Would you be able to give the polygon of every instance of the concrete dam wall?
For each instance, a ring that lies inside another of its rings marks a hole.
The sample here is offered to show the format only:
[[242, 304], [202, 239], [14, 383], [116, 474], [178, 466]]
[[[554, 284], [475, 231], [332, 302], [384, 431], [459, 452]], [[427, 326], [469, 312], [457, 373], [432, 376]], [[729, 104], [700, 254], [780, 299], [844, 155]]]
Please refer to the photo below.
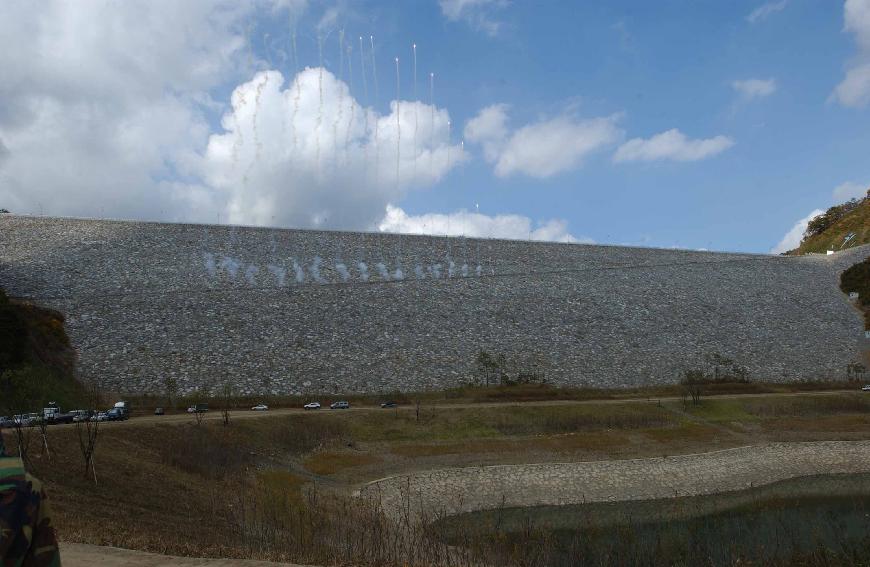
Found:
[[285, 394], [441, 389], [480, 379], [475, 360], [480, 351], [503, 356], [510, 370], [532, 374], [556, 385], [623, 387], [678, 382], [685, 369], [702, 367], [710, 354], [726, 357], [748, 370], [751, 379], [773, 381], [844, 378], [847, 366], [868, 347], [860, 314], [837, 288], [839, 272], [870, 255], [867, 245], [830, 256], [787, 257], [606, 246], [258, 228], [29, 217], [0, 214], [0, 283], [11, 296], [30, 299], [65, 313], [68, 332], [79, 355], [79, 376], [118, 393], [162, 393], [166, 376], [175, 377], [182, 391], [217, 390], [229, 380], [239, 392]]

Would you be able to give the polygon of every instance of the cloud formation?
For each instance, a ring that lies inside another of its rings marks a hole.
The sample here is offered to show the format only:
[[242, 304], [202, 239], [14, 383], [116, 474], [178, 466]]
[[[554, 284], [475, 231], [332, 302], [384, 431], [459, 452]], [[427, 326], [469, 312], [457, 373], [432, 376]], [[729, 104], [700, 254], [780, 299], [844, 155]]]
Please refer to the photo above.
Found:
[[619, 147], [613, 158], [614, 162], [619, 163], [623, 162], [642, 161], [648, 162], [668, 160], [684, 162], [701, 160], [721, 153], [734, 145], [734, 141], [730, 138], [722, 135], [707, 139], [690, 139], [677, 129], [671, 129], [646, 139], [636, 138], [628, 141]]
[[853, 61], [848, 65], [845, 78], [836, 87], [830, 98], [847, 107], [858, 108], [865, 107], [870, 101], [870, 0], [846, 0], [844, 7], [844, 31], [853, 34], [858, 47], [858, 52]]
[[579, 168], [586, 157], [595, 152], [618, 142], [624, 134], [618, 126], [619, 115], [589, 119], [580, 119], [567, 113], [554, 118], [536, 122], [511, 131], [508, 126], [508, 106], [504, 104], [495, 104], [482, 109], [477, 116], [468, 122], [464, 131], [465, 140], [482, 146], [485, 160], [494, 165], [494, 173], [500, 177], [508, 177], [517, 174], [538, 178], [545, 178]]
[[481, 31], [490, 36], [496, 36], [502, 28], [502, 23], [495, 18], [493, 13], [507, 5], [505, 0], [439, 0], [439, 5], [444, 16], [451, 22], [464, 21], [474, 29]]
[[[359, 104], [346, 84], [324, 68], [306, 68], [285, 87], [283, 75], [276, 71], [262, 72], [235, 89], [231, 97], [232, 109], [221, 120], [226, 132], [210, 136], [204, 156], [192, 159], [191, 166], [214, 191], [219, 204], [225, 202], [229, 222], [251, 224], [278, 224], [303, 227], [372, 228], [383, 217], [386, 205], [402, 198], [410, 188], [433, 185], [466, 159], [461, 147], [448, 141], [448, 111], [418, 102], [392, 101], [389, 114], [382, 115]], [[412, 133], [416, 124], [418, 131], [416, 144]]]
[[764, 98], [774, 93], [777, 89], [777, 84], [774, 78], [768, 79], [756, 79], [736, 80], [732, 82], [732, 88], [745, 100], [750, 100]]
[[409, 215], [401, 208], [390, 205], [384, 218], [378, 227], [380, 231], [419, 234], [461, 236], [481, 238], [495, 238], [519, 240], [532, 240], [581, 243], [592, 243], [591, 238], [578, 239], [569, 232], [565, 221], [554, 219], [536, 225], [529, 217], [512, 214], [490, 216], [476, 212], [470, 212], [463, 210], [448, 214], [432, 213], [420, 215]]
[[781, 11], [784, 10], [788, 3], [788, 0], [780, 0], [778, 1], [768, 2], [754, 9], [746, 18], [750, 24], [755, 24], [765, 20], [772, 15]]
[[860, 199], [866, 197], [870, 188], [870, 184], [864, 184], [848, 181], [841, 184], [834, 189], [832, 195], [834, 203], [838, 204], [843, 203], [852, 199]]
[[0, 200], [6, 208], [21, 212], [41, 210], [48, 214], [93, 215], [98, 205], [114, 216], [157, 218], [164, 209], [175, 208], [173, 184], [161, 181], [175, 176], [180, 159], [206, 143], [209, 130], [207, 114], [214, 105], [207, 92], [239, 75], [247, 62], [242, 24], [251, 14], [256, 2], [192, 0], [178, 3], [170, 0], [115, 2], [42, 2], [38, 10], [25, 0], [0, 1], [0, 69], [4, 69], [0, 89], [0, 137], [8, 151], [0, 167]]
[[780, 254], [796, 248], [800, 245], [809, 221], [825, 212], [817, 208], [808, 215], [800, 220], [787, 232], [779, 243], [770, 250], [771, 254]]

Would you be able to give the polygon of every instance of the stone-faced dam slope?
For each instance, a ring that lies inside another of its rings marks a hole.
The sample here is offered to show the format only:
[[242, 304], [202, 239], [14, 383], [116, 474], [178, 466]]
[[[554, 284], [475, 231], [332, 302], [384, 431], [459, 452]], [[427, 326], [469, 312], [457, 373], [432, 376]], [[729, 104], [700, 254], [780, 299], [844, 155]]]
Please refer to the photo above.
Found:
[[703, 366], [705, 355], [716, 353], [744, 366], [756, 381], [844, 378], [847, 364], [867, 348], [861, 317], [837, 287], [839, 272], [870, 255], [868, 245], [829, 256], [793, 257], [517, 241], [35, 217], [0, 215], [0, 283], [12, 296], [29, 298], [67, 314], [67, 330], [78, 353], [80, 376], [118, 393], [160, 393], [166, 377], [175, 377], [181, 391], [216, 391], [229, 380], [239, 392], [266, 394], [356, 392], [439, 389], [478, 379], [475, 360], [478, 351], [503, 355], [511, 369], [538, 375], [554, 385], [623, 387], [677, 382], [685, 369]]

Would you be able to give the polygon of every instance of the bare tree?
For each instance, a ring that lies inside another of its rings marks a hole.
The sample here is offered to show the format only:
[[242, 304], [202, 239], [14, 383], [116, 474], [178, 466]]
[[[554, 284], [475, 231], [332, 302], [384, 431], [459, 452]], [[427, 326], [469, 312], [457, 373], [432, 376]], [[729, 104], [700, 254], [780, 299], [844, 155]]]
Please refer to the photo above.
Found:
[[201, 425], [204, 419], [204, 412], [199, 409], [196, 406], [199, 404], [194, 404], [194, 409], [193, 414], [195, 421], [196, 425], [199, 426]]
[[699, 404], [703, 392], [702, 390], [702, 386], [705, 380], [704, 372], [700, 370], [688, 370], [684, 372], [684, 377], [680, 384], [683, 386], [683, 397], [684, 405], [686, 402], [686, 394], [690, 395], [694, 405]]
[[222, 404], [221, 412], [223, 424], [225, 426], [229, 425], [230, 417], [230, 409], [232, 401], [233, 392], [231, 383], [228, 381], [223, 384], [221, 392]]
[[46, 455], [51, 462], [51, 454], [49, 449], [48, 436], [48, 429], [49, 421], [44, 412], [41, 417], [37, 422], [42, 442], [41, 449], [41, 455]]
[[29, 458], [29, 451], [33, 427], [32, 423], [25, 423], [25, 416], [21, 415], [20, 419], [15, 419], [13, 423], [13, 431], [19, 458], [27, 469], [32, 470], [32, 464]]
[[[93, 473], [94, 483], [98, 483], [94, 460], [96, 446], [98, 438], [99, 428], [99, 423], [95, 415], [88, 417], [80, 416], [78, 421], [76, 421], [76, 430], [80, 448], [84, 462], [84, 477], [87, 478], [89, 473]], [[99, 407], [101, 399], [97, 385], [91, 385], [89, 388], [89, 398], [92, 407]]]

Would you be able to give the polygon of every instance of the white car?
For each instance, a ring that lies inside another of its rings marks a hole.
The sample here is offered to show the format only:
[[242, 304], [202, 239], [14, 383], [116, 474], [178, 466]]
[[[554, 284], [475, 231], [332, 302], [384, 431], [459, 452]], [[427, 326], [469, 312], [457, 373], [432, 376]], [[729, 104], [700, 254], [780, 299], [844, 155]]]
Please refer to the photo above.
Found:
[[318, 402], [312, 402], [307, 404], [306, 403], [303, 407], [307, 410], [311, 410], [320, 409], [322, 405]]
[[268, 406], [264, 404], [259, 404], [251, 408], [252, 411], [264, 411], [268, 410]]
[[866, 385], [861, 388], [862, 391], [866, 391], [870, 392], [870, 384]]

